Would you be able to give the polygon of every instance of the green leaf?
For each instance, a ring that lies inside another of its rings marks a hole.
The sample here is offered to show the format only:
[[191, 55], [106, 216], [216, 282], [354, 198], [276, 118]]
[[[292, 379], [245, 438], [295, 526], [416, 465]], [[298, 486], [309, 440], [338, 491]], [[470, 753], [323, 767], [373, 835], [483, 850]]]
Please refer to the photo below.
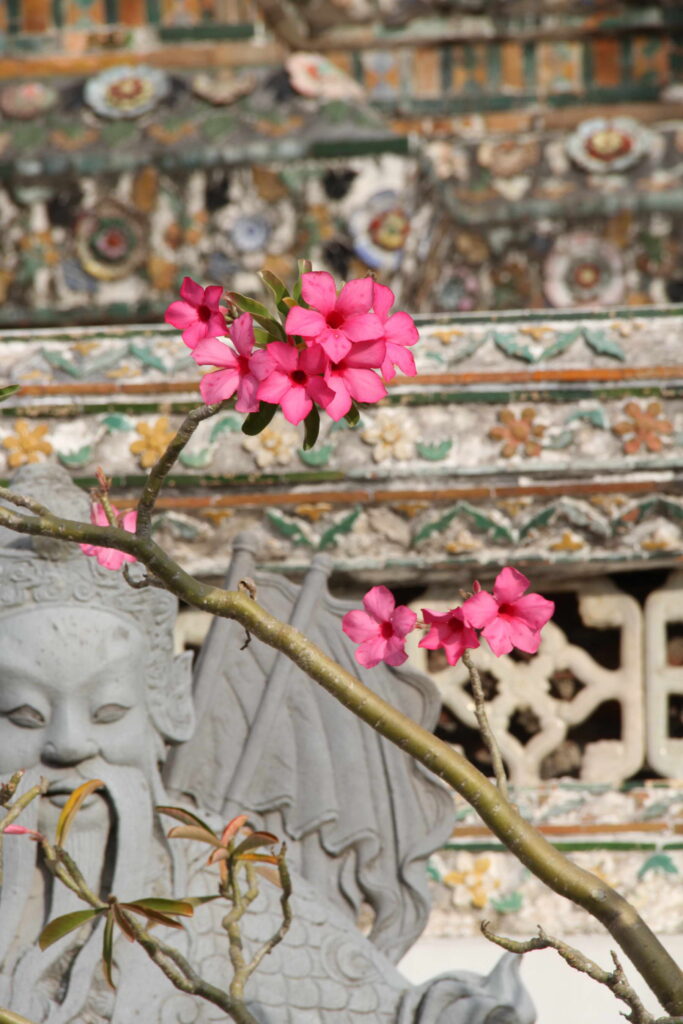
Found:
[[299, 276], [303, 276], [303, 274], [312, 272], [312, 264], [311, 260], [307, 259], [299, 259], [297, 262]]
[[605, 419], [604, 413], [602, 409], [577, 411], [566, 418], [566, 423], [579, 420], [588, 422], [597, 428], [605, 429], [607, 425]]
[[227, 296], [229, 300], [242, 312], [249, 313], [257, 323], [261, 325], [270, 335], [282, 341], [286, 341], [286, 336], [283, 328], [281, 324], [273, 318], [269, 310], [261, 303], [256, 300], [237, 292], [229, 292]]
[[497, 347], [507, 355], [516, 358], [522, 359], [528, 362], [532, 362], [536, 361], [536, 357], [528, 346], [517, 342], [514, 335], [500, 332], [494, 330], [492, 337]]
[[345, 414], [344, 419], [351, 428], [358, 426], [360, 419], [360, 412], [358, 408], [354, 403], [349, 411]]
[[91, 460], [93, 453], [93, 445], [87, 445], [74, 452], [69, 454], [63, 453], [58, 453], [58, 457], [60, 462], [69, 468], [83, 466]]
[[54, 352], [43, 348], [41, 355], [53, 368], [61, 370], [73, 377], [80, 379], [85, 375], [85, 368], [72, 362], [58, 352]]
[[413, 540], [413, 546], [430, 536], [434, 533], [439, 533], [443, 532], [458, 514], [460, 510], [457, 506], [440, 518], [424, 525], [418, 530]]
[[132, 423], [126, 416], [116, 413], [106, 415], [101, 422], [109, 431], [125, 431], [132, 430], [133, 426]]
[[289, 292], [286, 286], [276, 275], [269, 271], [265, 270], [259, 273], [260, 278], [273, 294], [278, 310], [286, 316], [289, 308], [284, 300], [289, 297]]
[[356, 507], [353, 511], [348, 514], [339, 522], [332, 525], [324, 532], [320, 540], [319, 549], [324, 550], [332, 544], [336, 538], [340, 535], [348, 534], [351, 530], [361, 511], [361, 507]]
[[57, 941], [90, 920], [106, 911], [106, 908], [94, 909], [90, 908], [69, 913], [56, 918], [47, 924], [39, 936], [38, 943], [41, 949], [44, 950]]
[[57, 825], [55, 842], [57, 846], [63, 846], [74, 818], [84, 800], [96, 790], [104, 787], [104, 782], [98, 779], [87, 781], [75, 789], [69, 797], [60, 814]]
[[252, 436], [259, 434], [270, 422], [274, 416], [279, 406], [270, 404], [265, 402], [261, 402], [259, 410], [248, 414], [242, 424], [241, 429], [243, 433]]
[[215, 838], [213, 830], [200, 818], [190, 811], [183, 808], [165, 805], [160, 805], [156, 807], [157, 813], [171, 817], [187, 825], [198, 826]]
[[264, 831], [260, 832], [257, 831], [244, 838], [237, 846], [233, 852], [233, 856], [237, 858], [248, 852], [267, 846], [271, 846], [279, 841], [278, 836]]
[[306, 465], [313, 467], [321, 467], [327, 464], [333, 451], [333, 446], [330, 444], [326, 444], [314, 451], [299, 450], [298, 455], [302, 462]]
[[175, 838], [192, 839], [210, 844], [218, 847], [220, 844], [216, 836], [212, 832], [208, 832], [204, 829], [194, 825], [179, 825], [171, 828], [167, 834], [168, 838]]
[[194, 911], [193, 905], [185, 901], [163, 898], [142, 898], [123, 905], [142, 909], [143, 911], [150, 910], [165, 914], [174, 914], [184, 916], [192, 916]]
[[296, 545], [311, 546], [311, 543], [299, 526], [295, 523], [272, 510], [266, 510], [266, 517], [273, 527], [281, 534], [289, 539]]
[[17, 393], [20, 389], [20, 385], [11, 385], [0, 389], [0, 402], [1, 402], [13, 395]]
[[619, 344], [613, 339], [609, 337], [604, 330], [584, 328], [583, 335], [586, 342], [594, 352], [598, 354], [607, 355], [622, 361], [626, 361], [626, 354]]
[[206, 447], [195, 453], [185, 450], [180, 453], [179, 458], [179, 462], [183, 465], [192, 468], [202, 469], [208, 467], [212, 461], [213, 457], [213, 453], [211, 448]]
[[205, 903], [213, 901], [221, 897], [220, 892], [212, 895], [192, 896], [184, 897], [182, 902], [190, 904], [194, 907], [202, 905]]
[[235, 416], [226, 416], [217, 421], [213, 426], [210, 435], [210, 442], [215, 442], [222, 433], [229, 432], [237, 432], [240, 428], [240, 422]]
[[477, 529], [484, 531], [496, 542], [502, 542], [513, 543], [515, 538], [506, 527], [484, 514], [474, 506], [466, 502], [461, 502], [458, 506], [458, 510], [466, 515], [473, 523]]
[[113, 914], [107, 914], [104, 930], [103, 939], [103, 970], [106, 982], [113, 990], [115, 987], [113, 982], [112, 971], [113, 941], [114, 919]]
[[656, 853], [647, 858], [639, 870], [637, 876], [640, 881], [650, 870], [661, 871], [667, 874], [678, 874], [678, 870], [670, 856], [665, 853]]
[[439, 443], [417, 443], [416, 448], [419, 455], [423, 458], [430, 461], [439, 461], [446, 458], [452, 447], [452, 441], [447, 439]]
[[580, 337], [582, 332], [580, 328], [576, 328], [564, 333], [558, 333], [555, 341], [545, 348], [542, 358], [547, 359], [553, 358], [566, 350]]
[[550, 505], [533, 516], [520, 530], [520, 540], [523, 540], [532, 530], [544, 527], [550, 522], [557, 510], [555, 505]]
[[305, 434], [303, 447], [304, 451], [308, 451], [313, 448], [318, 438], [320, 427], [320, 418], [317, 406], [313, 405], [310, 412], [306, 417], [304, 421]]

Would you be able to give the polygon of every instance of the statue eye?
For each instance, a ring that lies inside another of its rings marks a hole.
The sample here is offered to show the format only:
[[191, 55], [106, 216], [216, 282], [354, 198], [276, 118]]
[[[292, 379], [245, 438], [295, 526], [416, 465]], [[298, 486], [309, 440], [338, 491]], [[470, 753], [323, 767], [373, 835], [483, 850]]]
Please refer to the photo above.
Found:
[[107, 724], [115, 722], [119, 720], [128, 712], [129, 708], [115, 703], [111, 703], [99, 707], [94, 713], [92, 717], [94, 722], [100, 724]]
[[22, 705], [5, 713], [5, 717], [9, 718], [12, 723], [21, 727], [30, 728], [39, 728], [45, 725], [46, 721], [43, 715], [36, 709], [28, 705]]

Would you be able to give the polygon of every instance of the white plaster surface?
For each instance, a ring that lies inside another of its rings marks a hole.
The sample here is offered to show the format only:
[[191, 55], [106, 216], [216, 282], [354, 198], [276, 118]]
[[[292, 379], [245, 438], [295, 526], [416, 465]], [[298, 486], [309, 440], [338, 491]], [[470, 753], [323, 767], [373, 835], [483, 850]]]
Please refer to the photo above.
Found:
[[[624, 1018], [620, 1012], [625, 1006], [594, 981], [568, 967], [554, 950], [544, 950], [525, 955], [522, 976], [537, 1007], [537, 1024], [623, 1024]], [[484, 973], [490, 970], [501, 951], [480, 936], [467, 938], [431, 938], [419, 940], [398, 966], [413, 983], [419, 983], [434, 975], [453, 969], [468, 969]], [[606, 969], [612, 965], [609, 950], [616, 945], [607, 937], [593, 935], [571, 936], [571, 943]], [[626, 958], [622, 957], [627, 976], [649, 1010], [659, 1016], [664, 1015], [655, 998]], [[683, 934], [662, 937], [663, 943], [678, 963], [683, 963]]]

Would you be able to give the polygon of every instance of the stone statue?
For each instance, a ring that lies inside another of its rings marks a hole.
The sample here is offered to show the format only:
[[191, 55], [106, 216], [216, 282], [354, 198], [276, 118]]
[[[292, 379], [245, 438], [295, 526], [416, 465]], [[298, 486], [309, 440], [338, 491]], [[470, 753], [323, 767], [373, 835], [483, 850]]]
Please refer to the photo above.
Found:
[[[72, 545], [0, 531], [0, 777], [25, 767], [27, 787], [42, 775], [50, 780], [46, 796], [30, 805], [21, 822], [51, 836], [68, 794], [85, 779], [101, 778], [107, 787], [84, 802], [66, 844], [92, 888], [128, 901], [143, 896], [199, 895], [215, 891], [216, 878], [201, 844], [168, 840], [155, 805], [191, 798], [209, 803], [216, 829], [235, 808], [292, 840], [293, 923], [283, 942], [262, 962], [245, 989], [249, 1010], [265, 1024], [533, 1024], [534, 1010], [518, 978], [518, 959], [505, 955], [487, 979], [461, 971], [412, 988], [391, 963], [419, 932], [427, 908], [423, 860], [450, 830], [449, 795], [316, 687], [256, 642], [240, 652], [244, 637], [230, 622], [218, 622], [199, 662], [196, 698], [199, 724], [196, 728], [189, 654], [171, 654], [176, 601], [162, 589], [135, 590]], [[84, 906], [42, 868], [34, 844], [19, 836], [6, 836], [0, 908], [0, 1004], [40, 1024], [130, 1024], [192, 1024], [226, 1019], [218, 1008], [177, 991], [137, 945], [118, 939], [114, 952], [116, 991], [107, 987], [100, 967], [102, 922], [90, 923], [41, 952], [34, 941], [48, 919]], [[301, 591], [284, 581], [257, 577], [260, 601], [304, 625], [340, 659], [351, 664], [341, 629], [329, 630], [343, 606], [326, 594], [321, 566]], [[156, 934], [177, 946], [205, 978], [226, 989], [231, 970], [218, 902], [199, 908], [183, 933], [161, 929]], [[19, 472], [12, 486], [69, 518], [88, 519], [88, 499], [57, 466], [31, 466]], [[245, 943], [261, 943], [280, 921], [279, 890], [266, 880], [244, 924]], [[381, 686], [394, 679], [394, 699], [423, 719], [434, 711], [426, 682], [405, 673], [388, 673]], [[355, 926], [356, 913], [364, 901], [376, 912], [371, 942]], [[231, 582], [242, 577], [249, 555], [245, 548], [236, 556]]]

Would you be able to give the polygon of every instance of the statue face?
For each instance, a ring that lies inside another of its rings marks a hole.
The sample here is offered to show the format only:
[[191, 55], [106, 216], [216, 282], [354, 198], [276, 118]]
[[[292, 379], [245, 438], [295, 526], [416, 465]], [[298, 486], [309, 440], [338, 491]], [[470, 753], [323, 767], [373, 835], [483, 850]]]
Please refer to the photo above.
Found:
[[26, 610], [0, 619], [0, 773], [9, 773], [19, 768], [36, 768], [51, 781], [46, 800], [55, 807], [62, 807], [72, 789], [98, 773], [88, 770], [88, 763], [98, 757], [109, 764], [137, 768], [148, 774], [150, 747], [156, 735], [145, 706], [145, 671], [147, 640], [134, 623], [100, 609], [64, 607]]

